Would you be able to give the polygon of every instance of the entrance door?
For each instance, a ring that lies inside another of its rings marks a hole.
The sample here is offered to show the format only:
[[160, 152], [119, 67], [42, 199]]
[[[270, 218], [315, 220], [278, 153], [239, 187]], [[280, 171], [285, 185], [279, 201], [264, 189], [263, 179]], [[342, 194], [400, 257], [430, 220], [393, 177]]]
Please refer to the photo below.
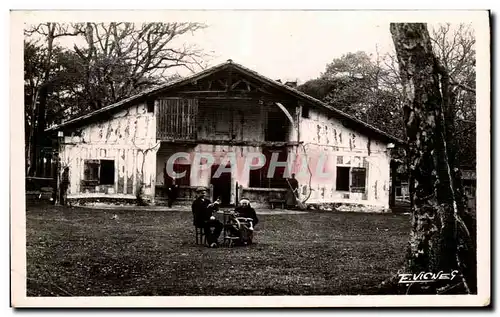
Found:
[[[231, 192], [231, 172], [225, 172], [220, 175], [215, 179], [214, 175], [219, 167], [219, 165], [212, 165], [211, 170], [211, 180], [210, 182], [213, 187], [213, 195], [212, 199], [215, 200], [219, 197], [223, 205], [226, 206], [230, 204]], [[226, 166], [230, 168], [230, 165]]]

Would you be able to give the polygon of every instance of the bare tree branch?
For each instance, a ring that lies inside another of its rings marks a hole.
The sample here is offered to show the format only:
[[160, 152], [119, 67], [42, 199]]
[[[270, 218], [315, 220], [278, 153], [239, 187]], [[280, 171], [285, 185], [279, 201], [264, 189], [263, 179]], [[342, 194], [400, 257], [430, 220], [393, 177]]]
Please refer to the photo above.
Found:
[[465, 85], [457, 82], [451, 79], [450, 80], [450, 84], [461, 88], [467, 91], [472, 93], [476, 93], [476, 91], [475, 89]]

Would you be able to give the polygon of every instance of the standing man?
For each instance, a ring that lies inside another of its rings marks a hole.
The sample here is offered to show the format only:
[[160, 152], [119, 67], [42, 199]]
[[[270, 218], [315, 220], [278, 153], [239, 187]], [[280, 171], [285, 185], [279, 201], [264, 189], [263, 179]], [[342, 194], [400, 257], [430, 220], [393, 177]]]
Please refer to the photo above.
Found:
[[214, 213], [217, 209], [221, 201], [217, 200], [213, 203], [206, 197], [207, 193], [207, 189], [202, 187], [197, 189], [197, 197], [194, 201], [192, 205], [193, 219], [193, 223], [195, 227], [204, 229], [204, 231], [208, 245], [213, 248], [218, 246], [218, 239], [223, 229], [223, 224], [215, 218]]
[[61, 205], [66, 205], [67, 201], [66, 200], [67, 195], [67, 191], [69, 187], [69, 167], [65, 167], [63, 170], [61, 177], [60, 190], [60, 201]]
[[169, 207], [170, 209], [178, 196], [178, 192], [179, 186], [173, 181], [171, 185], [167, 186], [168, 208]]
[[291, 178], [287, 179], [287, 180], [289, 187], [286, 194], [286, 204], [287, 208], [295, 208], [297, 204], [298, 189], [299, 185], [294, 173], [291, 173]]

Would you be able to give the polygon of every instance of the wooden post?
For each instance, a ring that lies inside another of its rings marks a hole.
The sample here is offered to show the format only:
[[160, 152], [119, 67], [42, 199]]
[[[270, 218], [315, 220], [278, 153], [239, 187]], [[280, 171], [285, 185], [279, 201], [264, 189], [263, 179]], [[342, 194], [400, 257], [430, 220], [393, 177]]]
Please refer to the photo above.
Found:
[[236, 182], [235, 191], [235, 207], [237, 207], [239, 203], [239, 187], [238, 182]]
[[56, 155], [56, 166], [55, 175], [56, 179], [55, 186], [54, 191], [55, 189], [55, 205], [60, 204], [61, 200], [60, 186], [61, 176], [60, 178], [61, 170], [61, 164], [60, 162], [61, 160], [58, 152]]
[[213, 202], [214, 200], [214, 195], [213, 184], [210, 184], [209, 187], [209, 196], [211, 201]]
[[390, 166], [391, 184], [390, 188], [391, 188], [390, 192], [389, 207], [392, 208], [395, 206], [396, 194], [396, 182], [397, 166], [395, 162], [391, 161]]

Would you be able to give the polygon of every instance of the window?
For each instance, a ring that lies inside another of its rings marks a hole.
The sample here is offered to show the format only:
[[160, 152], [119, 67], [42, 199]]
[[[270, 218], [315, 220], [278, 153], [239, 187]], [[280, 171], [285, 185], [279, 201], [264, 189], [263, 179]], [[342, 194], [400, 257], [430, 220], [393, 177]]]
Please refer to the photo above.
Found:
[[365, 193], [366, 181], [366, 169], [364, 168], [352, 168], [351, 173], [352, 177], [351, 178], [351, 192]]
[[148, 99], [147, 102], [147, 112], [150, 113], [154, 113], [154, 111], [155, 101], [152, 99]]
[[302, 106], [302, 117], [305, 118], [309, 118], [309, 106], [304, 106], [306, 105]]
[[114, 185], [115, 165], [114, 160], [85, 160], [84, 165], [84, 181], [86, 185]]
[[336, 190], [339, 191], [349, 191], [349, 177], [350, 167], [337, 167], [336, 184]]
[[98, 183], [99, 179], [99, 169], [100, 161], [98, 160], [85, 160], [84, 165], [84, 180], [90, 182], [94, 182]]
[[355, 193], [364, 193], [366, 188], [366, 168], [364, 168], [337, 166], [336, 189], [338, 191], [349, 191]]

